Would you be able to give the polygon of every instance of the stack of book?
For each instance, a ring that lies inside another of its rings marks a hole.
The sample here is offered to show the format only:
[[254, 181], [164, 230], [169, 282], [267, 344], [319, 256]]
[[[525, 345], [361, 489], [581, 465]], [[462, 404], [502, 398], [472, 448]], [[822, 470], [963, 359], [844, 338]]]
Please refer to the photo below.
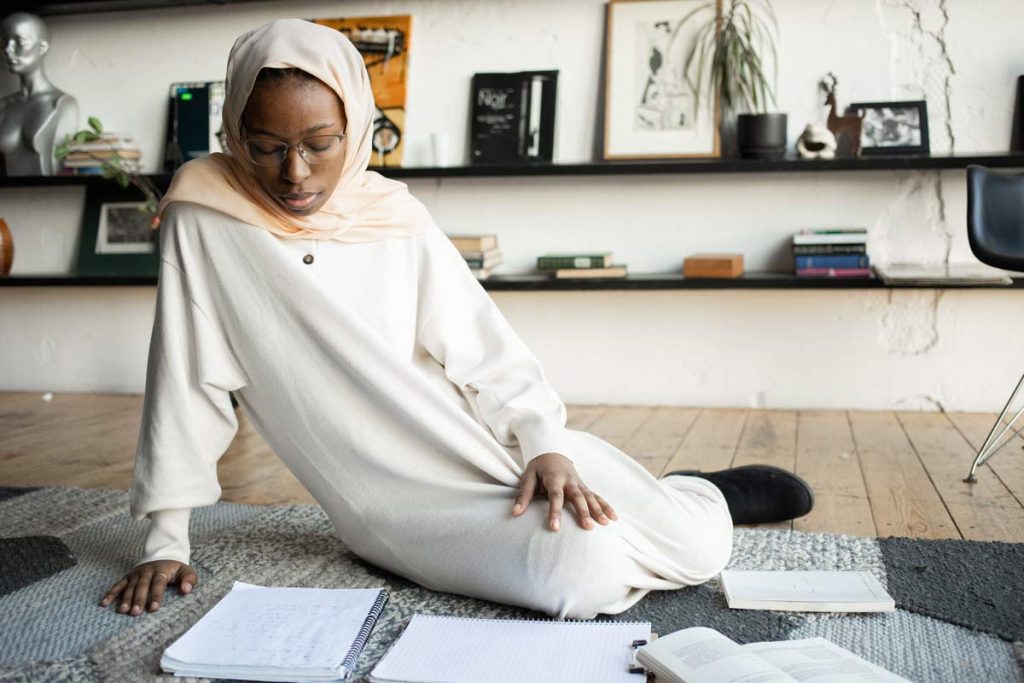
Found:
[[495, 268], [503, 262], [503, 256], [497, 244], [497, 235], [490, 234], [488, 235], [449, 235], [450, 239], [460, 253], [475, 276], [481, 280], [488, 279]]
[[866, 251], [867, 233], [865, 228], [805, 229], [793, 236], [793, 247], [796, 275], [803, 277], [871, 277], [870, 262]]
[[102, 166], [104, 162], [109, 162], [116, 157], [120, 158], [122, 167], [127, 171], [134, 171], [138, 170], [141, 157], [141, 153], [130, 137], [114, 132], [103, 132], [99, 139], [91, 142], [73, 143], [69, 146], [69, 152], [63, 162], [64, 168], [69, 170], [73, 175], [102, 175]]
[[625, 265], [611, 263], [612, 255], [609, 251], [601, 253], [565, 253], [547, 254], [537, 257], [537, 269], [544, 273], [550, 274], [554, 279], [599, 278], [627, 278], [627, 269]]

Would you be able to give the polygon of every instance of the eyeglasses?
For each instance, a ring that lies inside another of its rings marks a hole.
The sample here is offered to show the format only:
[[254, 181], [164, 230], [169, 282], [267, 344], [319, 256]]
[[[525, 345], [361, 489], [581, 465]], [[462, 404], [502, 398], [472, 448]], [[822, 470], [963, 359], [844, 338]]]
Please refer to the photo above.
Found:
[[244, 148], [249, 159], [253, 164], [263, 167], [276, 167], [284, 163], [291, 148], [295, 147], [301, 156], [308, 164], [313, 165], [324, 163], [337, 156], [342, 148], [341, 141], [345, 138], [345, 134], [332, 134], [312, 136], [293, 145], [282, 141], [262, 138], [249, 138], [244, 141]]

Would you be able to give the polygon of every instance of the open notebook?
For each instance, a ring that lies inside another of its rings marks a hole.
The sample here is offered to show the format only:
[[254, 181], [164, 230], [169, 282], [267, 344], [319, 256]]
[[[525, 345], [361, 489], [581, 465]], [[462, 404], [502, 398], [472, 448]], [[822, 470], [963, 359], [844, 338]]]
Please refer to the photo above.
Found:
[[375, 683], [516, 683], [540, 681], [556, 681], [560, 683], [645, 683], [644, 673], [629, 673], [633, 640], [650, 640], [652, 626], [647, 622], [547, 621], [458, 618], [416, 614], [394, 646], [372, 671], [369, 680]]
[[384, 589], [335, 589], [263, 587], [235, 581], [233, 589], [181, 637], [165, 650], [160, 662], [162, 668], [179, 676], [226, 678], [256, 681], [332, 681], [343, 679], [351, 673], [387, 598]]

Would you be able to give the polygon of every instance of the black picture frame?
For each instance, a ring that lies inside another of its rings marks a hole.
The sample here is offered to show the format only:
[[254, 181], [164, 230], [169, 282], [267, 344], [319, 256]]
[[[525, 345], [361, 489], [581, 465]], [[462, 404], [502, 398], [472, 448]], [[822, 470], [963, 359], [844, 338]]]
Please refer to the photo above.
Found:
[[112, 181], [103, 180], [87, 184], [79, 240], [76, 275], [132, 275], [157, 276], [159, 267], [159, 233], [150, 227], [150, 216], [138, 208], [145, 205], [145, 195], [132, 185], [124, 189]]
[[864, 156], [929, 155], [930, 151], [927, 106], [925, 99], [911, 101], [887, 101], [850, 103], [845, 113], [858, 113], [862, 114], [861, 152]]

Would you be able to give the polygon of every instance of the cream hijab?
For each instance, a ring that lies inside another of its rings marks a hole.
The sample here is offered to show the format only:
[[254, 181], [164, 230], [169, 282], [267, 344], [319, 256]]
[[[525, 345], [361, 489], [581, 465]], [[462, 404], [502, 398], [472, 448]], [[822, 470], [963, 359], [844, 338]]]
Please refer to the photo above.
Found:
[[[235, 41], [228, 59], [223, 122], [229, 152], [187, 162], [179, 169], [161, 203], [160, 212], [171, 202], [182, 201], [201, 204], [288, 239], [333, 239], [345, 242], [367, 242], [411, 235], [423, 231], [432, 221], [424, 206], [409, 193], [406, 185], [368, 171], [375, 106], [363, 59], [350, 41], [336, 30], [299, 19], [279, 19], [244, 34]], [[240, 118], [258, 73], [263, 68], [300, 68], [329, 86], [341, 98], [347, 118], [343, 172], [335, 189], [322, 208], [311, 216], [296, 216], [277, 204], [263, 189], [244, 153], [240, 136]]]

